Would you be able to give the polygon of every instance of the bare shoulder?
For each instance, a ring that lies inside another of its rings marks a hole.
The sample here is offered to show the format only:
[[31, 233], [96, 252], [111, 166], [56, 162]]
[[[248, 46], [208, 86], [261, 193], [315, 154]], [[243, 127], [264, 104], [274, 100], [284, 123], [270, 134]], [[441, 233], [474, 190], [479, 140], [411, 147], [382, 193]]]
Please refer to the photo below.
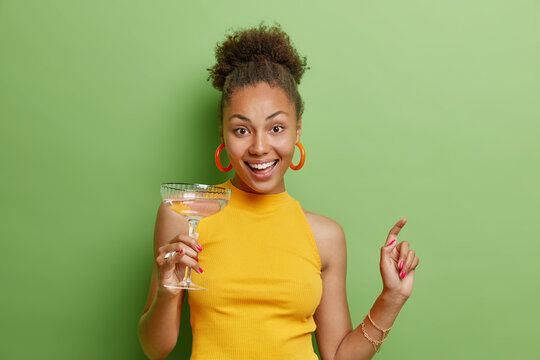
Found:
[[324, 238], [328, 238], [332, 239], [343, 234], [343, 230], [339, 223], [332, 219], [328, 217], [319, 214], [313, 213], [303, 209], [304, 212], [314, 235], [318, 235]]
[[313, 213], [303, 209], [305, 215], [313, 233], [321, 259], [321, 263], [323, 271], [329, 265], [335, 261], [344, 261], [344, 256], [346, 259], [346, 251], [345, 234], [340, 224], [334, 220], [328, 217], [319, 214]]

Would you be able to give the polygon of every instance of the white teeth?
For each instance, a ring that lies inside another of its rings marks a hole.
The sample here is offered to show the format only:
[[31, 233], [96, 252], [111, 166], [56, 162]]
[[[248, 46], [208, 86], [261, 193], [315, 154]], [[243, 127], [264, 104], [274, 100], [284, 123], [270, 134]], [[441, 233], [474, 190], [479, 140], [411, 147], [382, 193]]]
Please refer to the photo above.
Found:
[[265, 169], [273, 165], [274, 165], [275, 161], [273, 162], [269, 162], [261, 164], [257, 164], [249, 163], [249, 166], [253, 168], [260, 169]]

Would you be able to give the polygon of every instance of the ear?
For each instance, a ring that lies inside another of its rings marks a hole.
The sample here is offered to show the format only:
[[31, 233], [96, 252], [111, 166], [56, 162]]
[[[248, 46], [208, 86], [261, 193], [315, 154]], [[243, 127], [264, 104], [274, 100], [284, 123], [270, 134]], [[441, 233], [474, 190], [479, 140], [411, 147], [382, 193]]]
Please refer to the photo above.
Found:
[[298, 142], [300, 141], [301, 129], [302, 124], [302, 120], [300, 117], [297, 122], [296, 138], [296, 142]]

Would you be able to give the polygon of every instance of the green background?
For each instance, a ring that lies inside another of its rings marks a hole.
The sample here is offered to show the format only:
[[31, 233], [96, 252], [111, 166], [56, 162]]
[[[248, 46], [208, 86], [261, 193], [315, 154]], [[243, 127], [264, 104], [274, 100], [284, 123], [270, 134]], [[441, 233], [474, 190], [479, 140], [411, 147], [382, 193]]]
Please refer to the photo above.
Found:
[[[280, 23], [310, 66], [299, 87], [305, 102], [302, 141], [308, 153], [304, 169], [286, 174], [287, 189], [307, 209], [336, 219], [346, 231], [348, 252], [348, 298], [354, 326], [358, 326], [383, 287], [378, 267], [380, 250], [391, 227], [403, 216], [409, 220], [398, 239], [409, 242], [420, 258], [413, 291], [377, 359], [530, 359], [540, 353], [538, 295], [539, 224], [540, 2], [519, 0], [447, 1], [188, 1], [0, 1], [0, 163], [1, 275], [0, 359], [144, 359], [137, 335], [137, 324], [145, 303], [152, 267], [152, 237], [161, 181], [217, 183], [227, 179], [213, 165], [213, 154], [219, 142], [217, 126], [218, 93], [207, 80], [207, 68], [214, 65], [214, 45], [233, 29], [256, 25], [261, 21]], [[180, 342], [169, 358], [189, 359], [190, 325], [184, 316]]]

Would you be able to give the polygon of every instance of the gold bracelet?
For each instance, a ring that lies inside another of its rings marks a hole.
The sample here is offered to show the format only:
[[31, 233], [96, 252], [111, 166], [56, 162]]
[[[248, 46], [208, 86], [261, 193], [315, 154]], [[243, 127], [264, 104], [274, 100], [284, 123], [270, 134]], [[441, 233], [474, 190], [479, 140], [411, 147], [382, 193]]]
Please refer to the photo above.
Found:
[[382, 344], [386, 339], [393, 325], [390, 328], [386, 329], [382, 329], [379, 325], [375, 324], [370, 315], [370, 310], [368, 313], [368, 318], [374, 327], [378, 330], [382, 332], [382, 340], [376, 340], [371, 338], [367, 333], [365, 329], [364, 321], [362, 321], [361, 325], [362, 331], [364, 335], [372, 344], [374, 346], [375, 352], [379, 351]]
[[374, 326], [375, 328], [382, 332], [384, 337], [387, 332], [388, 334], [390, 330], [393, 326], [393, 324], [390, 328], [386, 329], [382, 329], [376, 324], [375, 324], [370, 315], [370, 310], [368, 313], [368, 317], [371, 322]]
[[[380, 346], [384, 340], [384, 339], [381, 341], [375, 340], [370, 337], [365, 330], [364, 323], [364, 321], [362, 321], [361, 325], [362, 331], [367, 340], [371, 342], [375, 350], [377, 353], [380, 348]], [[377, 347], [378, 345], [379, 347]]]

